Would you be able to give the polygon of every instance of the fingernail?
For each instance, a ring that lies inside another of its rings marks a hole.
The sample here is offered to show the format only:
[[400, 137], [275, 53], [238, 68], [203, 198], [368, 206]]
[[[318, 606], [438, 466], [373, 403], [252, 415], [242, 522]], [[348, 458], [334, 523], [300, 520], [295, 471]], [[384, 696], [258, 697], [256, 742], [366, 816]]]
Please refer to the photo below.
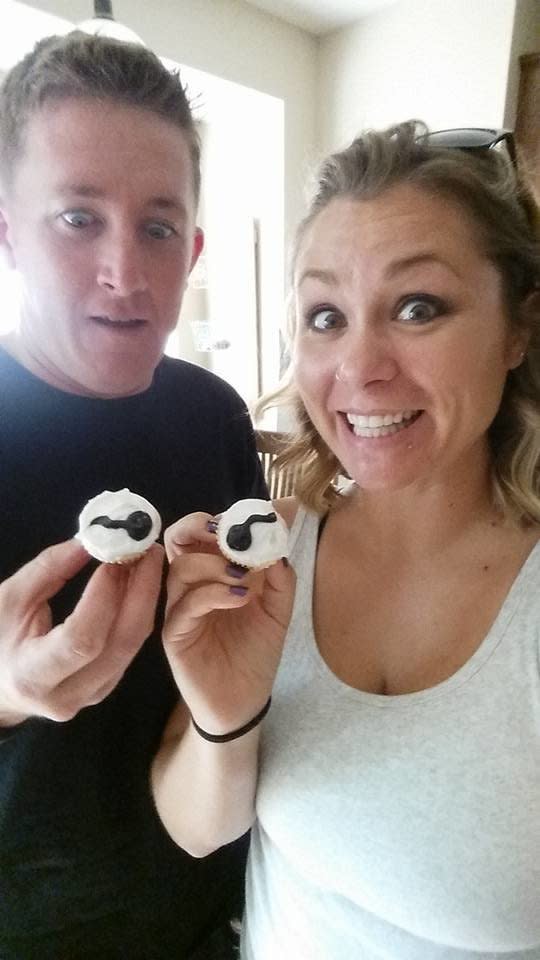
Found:
[[211, 533], [216, 533], [217, 531], [217, 526], [218, 526], [217, 522], [212, 520], [213, 521], [208, 521], [206, 525], [207, 531]]
[[244, 577], [247, 573], [247, 569], [233, 563], [226, 565], [226, 572], [229, 576], [234, 577], [239, 579]]
[[288, 568], [290, 565], [288, 560], [287, 557], [282, 557], [282, 563], [285, 568]]
[[230, 586], [229, 591], [233, 594], [239, 596], [244, 596], [248, 593], [248, 588], [243, 586]]

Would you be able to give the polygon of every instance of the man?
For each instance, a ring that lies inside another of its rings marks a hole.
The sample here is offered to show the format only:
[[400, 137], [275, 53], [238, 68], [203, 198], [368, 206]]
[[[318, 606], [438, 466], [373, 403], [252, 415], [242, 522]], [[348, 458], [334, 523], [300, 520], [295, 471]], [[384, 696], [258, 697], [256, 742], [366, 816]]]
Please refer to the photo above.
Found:
[[199, 182], [199, 144], [181, 83], [146, 49], [78, 33], [43, 41], [7, 76], [0, 95], [0, 241], [22, 280], [21, 326], [0, 345], [0, 928], [1, 960], [38, 960], [218, 958], [234, 955], [224, 933], [241, 900], [245, 844], [235, 844], [206, 860], [193, 860], [169, 840], [153, 808], [149, 786], [149, 767], [178, 694], [166, 664], [155, 621], [163, 554], [158, 546], [133, 567], [88, 566], [88, 557], [72, 537], [84, 502], [103, 490], [127, 487], [149, 499], [161, 513], [164, 527], [180, 516], [199, 508], [215, 514], [240, 497], [266, 495], [245, 406], [231, 388], [199, 367], [162, 357], [166, 340], [176, 323], [186, 282], [204, 241], [195, 221]]

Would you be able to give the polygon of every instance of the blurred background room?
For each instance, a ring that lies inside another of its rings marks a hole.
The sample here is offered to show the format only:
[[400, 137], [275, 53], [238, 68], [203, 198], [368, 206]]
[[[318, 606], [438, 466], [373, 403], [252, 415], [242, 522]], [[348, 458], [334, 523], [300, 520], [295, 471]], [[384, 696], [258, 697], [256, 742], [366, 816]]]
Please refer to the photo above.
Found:
[[[287, 246], [302, 212], [309, 169], [327, 152], [343, 147], [362, 127], [380, 127], [415, 116], [434, 129], [465, 126], [515, 129], [521, 156], [540, 200], [540, 0], [251, 0], [114, 0], [113, 5], [89, 0], [1, 0], [0, 72], [4, 72], [44, 35], [65, 32], [80, 24], [133, 38], [133, 34], [181, 73], [195, 104], [203, 145], [203, 190], [199, 219], [206, 232], [206, 250], [191, 278], [180, 323], [168, 342], [168, 352], [206, 366], [233, 384], [248, 403], [277, 384], [283, 360]], [[17, 319], [17, 278], [3, 266], [0, 275], [2, 292], [1, 331], [9, 329]], [[104, 21], [93, 19], [109, 9]], [[270, 413], [266, 426], [275, 426]]]

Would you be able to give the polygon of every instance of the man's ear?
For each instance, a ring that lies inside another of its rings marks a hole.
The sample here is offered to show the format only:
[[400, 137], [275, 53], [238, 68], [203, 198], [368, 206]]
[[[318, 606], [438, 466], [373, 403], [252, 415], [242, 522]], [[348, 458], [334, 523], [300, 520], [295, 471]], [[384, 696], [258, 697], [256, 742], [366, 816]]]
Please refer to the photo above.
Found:
[[192, 271], [204, 247], [204, 235], [203, 231], [200, 227], [196, 227], [193, 243], [192, 254], [189, 270], [189, 274]]
[[0, 200], [0, 251], [8, 266], [15, 268], [15, 262], [11, 245], [9, 239], [9, 229], [5, 214]]

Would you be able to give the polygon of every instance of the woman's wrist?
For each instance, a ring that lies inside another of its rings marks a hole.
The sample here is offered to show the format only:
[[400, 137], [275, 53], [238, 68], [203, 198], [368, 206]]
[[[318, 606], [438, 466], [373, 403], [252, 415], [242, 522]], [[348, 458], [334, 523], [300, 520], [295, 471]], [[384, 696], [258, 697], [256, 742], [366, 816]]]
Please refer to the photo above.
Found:
[[212, 743], [226, 743], [240, 738], [244, 736], [260, 724], [270, 709], [271, 701], [271, 697], [269, 697], [263, 708], [250, 720], [243, 725], [231, 731], [221, 734], [215, 734], [207, 731], [200, 727], [192, 716], [191, 721], [192, 725], [200, 737]]

